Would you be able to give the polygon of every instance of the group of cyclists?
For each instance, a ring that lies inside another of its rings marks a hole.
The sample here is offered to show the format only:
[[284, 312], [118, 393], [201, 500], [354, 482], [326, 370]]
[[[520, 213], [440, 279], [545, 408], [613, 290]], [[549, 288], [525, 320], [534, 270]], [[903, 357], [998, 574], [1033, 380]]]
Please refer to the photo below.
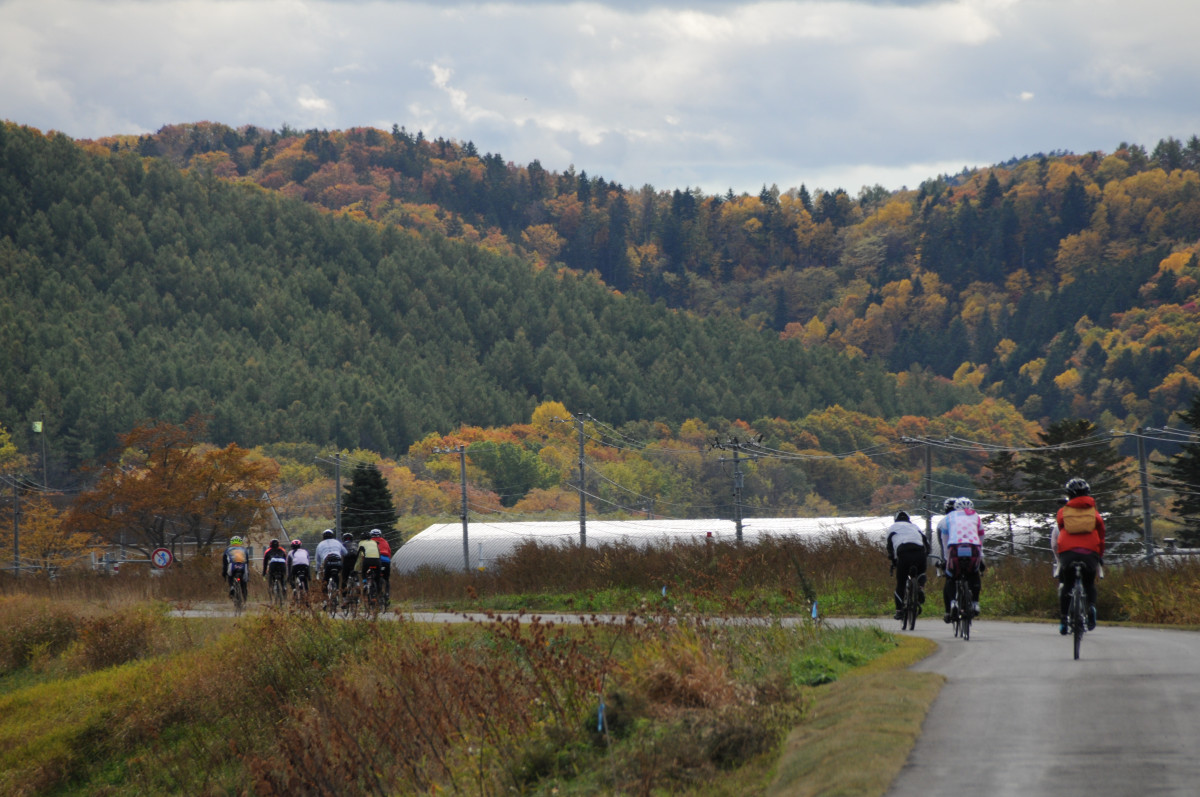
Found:
[[[390, 576], [391, 546], [379, 529], [372, 529], [367, 536], [356, 543], [352, 534], [345, 532], [340, 540], [332, 529], [325, 529], [312, 557], [299, 539], [292, 539], [286, 550], [278, 539], [271, 539], [262, 557], [262, 578], [269, 583], [276, 579], [294, 589], [307, 589], [314, 563], [323, 584], [333, 579], [344, 596], [353, 585], [363, 586], [371, 571], [379, 573], [384, 599], [390, 594]], [[231, 537], [222, 557], [222, 574], [227, 583], [231, 597], [240, 580], [244, 600], [247, 596], [249, 557], [243, 538], [235, 535]]]
[[[1088, 604], [1087, 629], [1094, 630], [1096, 623], [1096, 577], [1102, 565], [1105, 548], [1105, 525], [1087, 482], [1081, 478], [1073, 478], [1065, 483], [1066, 501], [1058, 511], [1051, 539], [1055, 574], [1059, 582], [1060, 635], [1068, 634], [1068, 607], [1075, 580], [1075, 562], [1082, 563], [1081, 576]], [[946, 578], [943, 589], [944, 622], [951, 623], [956, 612], [978, 616], [982, 573], [987, 569], [983, 554], [984, 526], [970, 498], [947, 498], [943, 506], [944, 515], [937, 525], [940, 566]], [[905, 583], [911, 572], [917, 575], [919, 606], [924, 604], [927, 562], [932, 550], [931, 540], [902, 510], [887, 530], [886, 549], [895, 576], [894, 597], [897, 620], [902, 619]], [[954, 606], [956, 579], [967, 579], [972, 599], [971, 606]]]

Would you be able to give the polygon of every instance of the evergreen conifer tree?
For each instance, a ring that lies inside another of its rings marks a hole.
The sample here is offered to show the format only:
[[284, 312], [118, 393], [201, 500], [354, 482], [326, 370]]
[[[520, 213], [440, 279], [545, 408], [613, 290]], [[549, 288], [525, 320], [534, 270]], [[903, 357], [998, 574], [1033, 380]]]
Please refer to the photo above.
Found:
[[[1182, 446], [1181, 450], [1167, 461], [1161, 470], [1170, 479], [1169, 483], [1176, 496], [1172, 504], [1172, 508], [1184, 526], [1179, 536], [1182, 543], [1190, 548], [1200, 545], [1200, 442], [1191, 442]], [[1181, 418], [1196, 432], [1200, 432], [1200, 392], [1193, 396], [1190, 408], [1180, 413]]]
[[1040, 436], [1041, 447], [1026, 458], [1020, 468], [1026, 479], [1026, 510], [1045, 516], [1043, 527], [1047, 532], [1052, 528], [1066, 482], [1075, 476], [1086, 480], [1105, 520], [1108, 551], [1117, 551], [1129, 545], [1139, 545], [1141, 536], [1140, 522], [1133, 515], [1134, 499], [1130, 484], [1134, 469], [1132, 464], [1119, 453], [1108, 436], [1099, 434], [1096, 425], [1085, 419], [1065, 419], [1051, 424]]
[[373, 529], [379, 528], [394, 550], [402, 543], [395, 529], [396, 512], [387, 481], [374, 464], [360, 463], [353, 471], [351, 481], [347, 486], [343, 500], [343, 528], [361, 540]]

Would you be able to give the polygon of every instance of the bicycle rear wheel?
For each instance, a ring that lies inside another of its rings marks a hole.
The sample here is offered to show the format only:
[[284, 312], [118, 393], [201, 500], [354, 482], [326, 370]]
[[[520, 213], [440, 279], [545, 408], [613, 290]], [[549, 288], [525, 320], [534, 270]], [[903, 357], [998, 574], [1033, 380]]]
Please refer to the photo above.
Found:
[[957, 599], [961, 626], [961, 635], [964, 641], [969, 640], [970, 634], [970, 627], [973, 615], [972, 602], [972, 595], [970, 587], [965, 578], [959, 580], [958, 595]]
[[238, 577], [234, 577], [233, 582], [233, 595], [231, 596], [234, 607], [235, 616], [240, 616], [244, 609], [244, 603], [243, 584], [242, 579]]
[[904, 598], [904, 624], [901, 630], [914, 630], [918, 611], [918, 604], [916, 580], [914, 576], [910, 575], [907, 579]]
[[1073, 586], [1069, 617], [1072, 628], [1074, 660], [1078, 660], [1080, 656], [1082, 638], [1086, 627], [1085, 607], [1086, 603], [1079, 578]]

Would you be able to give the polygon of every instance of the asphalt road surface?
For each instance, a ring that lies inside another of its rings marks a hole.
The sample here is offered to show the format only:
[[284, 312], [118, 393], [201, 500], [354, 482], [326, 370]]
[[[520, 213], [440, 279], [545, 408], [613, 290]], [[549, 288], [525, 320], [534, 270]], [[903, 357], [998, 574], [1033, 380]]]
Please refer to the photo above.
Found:
[[888, 797], [1035, 795], [1200, 795], [1200, 633], [1101, 626], [1084, 636], [1080, 661], [1073, 660], [1071, 638], [1059, 636], [1057, 623], [1026, 624], [976, 620], [968, 643], [956, 638], [939, 617], [919, 625], [916, 632], [939, 642], [939, 651], [913, 668], [941, 673], [948, 679], [926, 718], [921, 736]]

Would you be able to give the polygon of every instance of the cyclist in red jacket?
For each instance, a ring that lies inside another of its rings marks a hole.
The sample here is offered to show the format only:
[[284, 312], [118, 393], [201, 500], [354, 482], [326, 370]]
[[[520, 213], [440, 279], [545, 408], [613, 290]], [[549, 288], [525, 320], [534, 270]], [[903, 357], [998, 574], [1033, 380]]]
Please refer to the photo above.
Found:
[[377, 543], [379, 555], [379, 564], [381, 573], [383, 580], [383, 592], [385, 600], [390, 597], [390, 565], [391, 551], [390, 544], [383, 535], [380, 529], [372, 529], [370, 532], [370, 538]]
[[1090, 486], [1083, 478], [1072, 478], [1065, 485], [1068, 499], [1065, 505], [1058, 510], [1051, 542], [1059, 581], [1060, 617], [1060, 634], [1067, 635], [1070, 594], [1075, 582], [1074, 562], [1083, 562], [1082, 579], [1088, 603], [1087, 627], [1089, 631], [1095, 629], [1097, 592], [1095, 582], [1105, 552], [1105, 524], [1090, 493]]

